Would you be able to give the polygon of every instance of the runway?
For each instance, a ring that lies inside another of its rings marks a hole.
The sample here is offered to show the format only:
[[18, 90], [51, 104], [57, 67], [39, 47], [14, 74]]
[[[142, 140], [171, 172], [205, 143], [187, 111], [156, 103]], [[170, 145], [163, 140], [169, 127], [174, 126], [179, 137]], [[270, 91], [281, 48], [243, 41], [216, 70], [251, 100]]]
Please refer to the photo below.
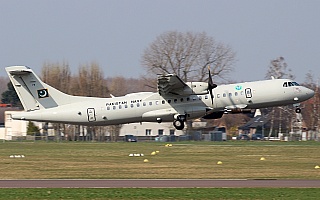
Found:
[[230, 179], [93, 179], [81, 179], [36, 179], [29, 180], [23, 179], [25, 180], [0, 180], [0, 188], [198, 188], [196, 187], [203, 188], [320, 188], [320, 180], [262, 180], [238, 179], [234, 180]]

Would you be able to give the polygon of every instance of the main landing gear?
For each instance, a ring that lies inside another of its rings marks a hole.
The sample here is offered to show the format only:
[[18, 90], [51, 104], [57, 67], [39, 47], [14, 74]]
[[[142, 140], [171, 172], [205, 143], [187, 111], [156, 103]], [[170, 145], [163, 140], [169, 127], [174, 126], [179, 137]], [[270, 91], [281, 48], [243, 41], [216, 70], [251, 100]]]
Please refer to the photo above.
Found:
[[184, 115], [177, 115], [176, 117], [175, 115], [175, 120], [173, 122], [174, 127], [178, 130], [183, 130], [185, 125], [184, 124], [185, 120], [186, 122], [186, 116]]

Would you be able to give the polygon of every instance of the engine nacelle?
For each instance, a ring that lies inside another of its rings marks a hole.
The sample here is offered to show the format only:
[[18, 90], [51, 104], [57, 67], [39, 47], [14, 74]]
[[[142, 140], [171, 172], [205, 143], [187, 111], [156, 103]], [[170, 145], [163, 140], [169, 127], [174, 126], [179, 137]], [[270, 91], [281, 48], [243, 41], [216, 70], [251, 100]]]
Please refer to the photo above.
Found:
[[193, 93], [198, 94], [203, 94], [208, 93], [207, 88], [208, 90], [208, 83], [204, 82], [188, 82], [187, 85], [192, 89]]

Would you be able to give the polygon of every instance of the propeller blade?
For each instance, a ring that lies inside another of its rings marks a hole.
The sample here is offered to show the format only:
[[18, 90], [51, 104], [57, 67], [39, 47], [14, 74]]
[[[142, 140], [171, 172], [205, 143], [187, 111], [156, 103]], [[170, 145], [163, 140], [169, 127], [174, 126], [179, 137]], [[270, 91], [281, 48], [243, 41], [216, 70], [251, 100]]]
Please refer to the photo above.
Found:
[[208, 90], [210, 94], [212, 103], [213, 105], [213, 89], [217, 87], [217, 85], [213, 83], [212, 77], [211, 74], [210, 67], [208, 66], [209, 75], [208, 84]]

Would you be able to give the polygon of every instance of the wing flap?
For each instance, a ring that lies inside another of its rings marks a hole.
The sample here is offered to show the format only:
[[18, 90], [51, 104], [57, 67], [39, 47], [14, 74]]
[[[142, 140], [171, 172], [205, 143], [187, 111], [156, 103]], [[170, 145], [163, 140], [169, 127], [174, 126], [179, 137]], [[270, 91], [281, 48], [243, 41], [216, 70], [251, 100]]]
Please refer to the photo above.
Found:
[[182, 95], [185, 88], [188, 87], [186, 83], [180, 79], [177, 75], [173, 74], [170, 74], [166, 75], [162, 75], [158, 77], [158, 91], [160, 94], [161, 95], [167, 95], [171, 94], [176, 95]]

